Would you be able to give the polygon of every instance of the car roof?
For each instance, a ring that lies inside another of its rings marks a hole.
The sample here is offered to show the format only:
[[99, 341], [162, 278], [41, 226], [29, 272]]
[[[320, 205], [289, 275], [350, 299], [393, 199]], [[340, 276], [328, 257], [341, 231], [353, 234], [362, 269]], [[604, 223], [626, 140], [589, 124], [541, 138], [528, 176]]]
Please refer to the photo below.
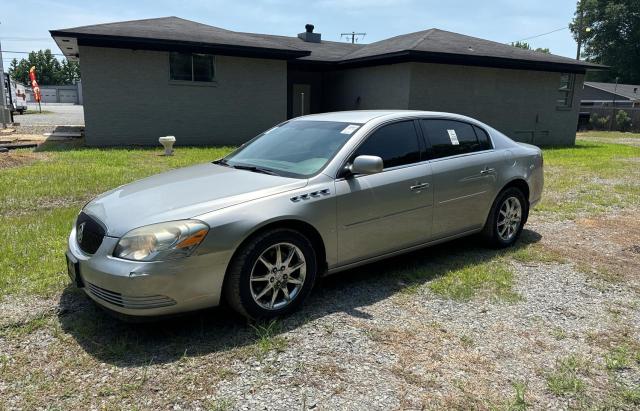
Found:
[[330, 112], [303, 116], [292, 119], [292, 121], [303, 121], [307, 120], [320, 121], [330, 121], [365, 124], [375, 119], [382, 120], [391, 120], [396, 118], [400, 118], [412, 116], [429, 117], [441, 117], [456, 118], [462, 120], [474, 120], [462, 115], [451, 113], [429, 111], [411, 110], [353, 110], [349, 111]]

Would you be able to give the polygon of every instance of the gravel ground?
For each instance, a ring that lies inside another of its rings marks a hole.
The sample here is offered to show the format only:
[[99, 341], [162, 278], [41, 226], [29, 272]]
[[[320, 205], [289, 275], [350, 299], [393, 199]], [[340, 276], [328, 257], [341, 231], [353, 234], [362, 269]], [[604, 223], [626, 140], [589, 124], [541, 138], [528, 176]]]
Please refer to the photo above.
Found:
[[[0, 324], [0, 402], [8, 409], [58, 408], [63, 409], [139, 408], [148, 409], [445, 409], [519, 409], [514, 384], [524, 386], [524, 403], [535, 409], [597, 408], [632, 409], [640, 405], [640, 306], [638, 298], [638, 270], [625, 264], [629, 244], [623, 245], [606, 236], [594, 236], [593, 260], [599, 260], [598, 253], [616, 257], [625, 281], [617, 281], [581, 269], [584, 243], [580, 237], [562, 235], [567, 231], [584, 229], [579, 220], [559, 222], [533, 216], [523, 237], [528, 245], [547, 252], [563, 241], [562, 261], [542, 258], [535, 262], [510, 259], [506, 261], [516, 274], [514, 288], [521, 298], [507, 303], [482, 295], [465, 302], [435, 296], [428, 286], [440, 273], [410, 285], [394, 274], [398, 266], [423, 263], [445, 253], [455, 259], [467, 253], [480, 253], [480, 258], [492, 259], [494, 251], [479, 251], [473, 240], [461, 240], [344, 273], [322, 281], [302, 311], [277, 323], [250, 325], [223, 308], [154, 324], [125, 324], [102, 313], [81, 294], [69, 288], [59, 296], [43, 301], [6, 300], [0, 306], [6, 318]], [[548, 381], [557, 374], [568, 357], [578, 364], [562, 376], [577, 379], [574, 391], [553, 394]], [[616, 346], [639, 350], [624, 367], [611, 367], [607, 360]], [[639, 222], [625, 215], [607, 217], [606, 222], [627, 221], [616, 231], [621, 235], [639, 231]], [[621, 398], [634, 390], [637, 397]]]
[[[51, 112], [41, 114], [37, 113], [21, 115], [18, 114], [14, 115], [14, 121], [18, 123], [22, 126], [38, 126], [43, 127], [52, 126], [75, 125], [84, 125], [84, 119], [83, 106], [79, 105], [68, 105], [42, 104], [42, 112]], [[38, 110], [37, 106], [29, 105], [28, 110], [34, 112]]]

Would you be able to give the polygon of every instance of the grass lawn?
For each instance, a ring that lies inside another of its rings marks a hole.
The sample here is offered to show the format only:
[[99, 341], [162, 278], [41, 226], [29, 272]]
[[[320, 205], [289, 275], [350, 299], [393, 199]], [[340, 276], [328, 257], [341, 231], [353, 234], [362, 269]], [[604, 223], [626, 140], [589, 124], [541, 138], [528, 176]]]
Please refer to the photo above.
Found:
[[542, 201], [535, 212], [554, 212], [563, 217], [572, 218], [581, 213], [603, 212], [612, 208], [624, 208], [638, 203], [640, 192], [640, 147], [631, 145], [588, 141], [579, 138], [574, 148], [552, 148], [544, 150], [545, 188]]
[[60, 291], [66, 283], [63, 251], [66, 246], [66, 239], [80, 208], [95, 195], [137, 179], [171, 169], [214, 160], [228, 153], [232, 148], [180, 148], [177, 154], [171, 157], [159, 156], [160, 149], [98, 149], [71, 147], [61, 145], [49, 151], [37, 153], [33, 160], [22, 166], [0, 169], [0, 270], [0, 295], [24, 293], [46, 295]]
[[[64, 253], [67, 237], [78, 211], [89, 200], [97, 194], [134, 180], [170, 169], [213, 160], [227, 154], [233, 148], [179, 148], [176, 155], [171, 157], [159, 156], [160, 149], [96, 149], [61, 144], [35, 154], [22, 165], [0, 169], [0, 295], [25, 294], [48, 296], [61, 291], [68, 281], [65, 274]], [[640, 191], [640, 148], [629, 145], [578, 141], [576, 147], [545, 149], [545, 189], [543, 200], [533, 213], [544, 213], [561, 218], [572, 218], [582, 213], [601, 213], [614, 208], [624, 208], [638, 203]], [[468, 299], [480, 291], [492, 290], [496, 296], [511, 300], [515, 297], [509, 292], [512, 277], [502, 254], [498, 253], [488, 259], [484, 256], [463, 261], [439, 263], [427, 270], [421, 267], [418, 277], [430, 276], [435, 269], [442, 274], [429, 286], [435, 293], [458, 299]], [[525, 249], [511, 250], [510, 256], [517, 259], [546, 258]], [[410, 267], [400, 274], [403, 278], [416, 269]]]

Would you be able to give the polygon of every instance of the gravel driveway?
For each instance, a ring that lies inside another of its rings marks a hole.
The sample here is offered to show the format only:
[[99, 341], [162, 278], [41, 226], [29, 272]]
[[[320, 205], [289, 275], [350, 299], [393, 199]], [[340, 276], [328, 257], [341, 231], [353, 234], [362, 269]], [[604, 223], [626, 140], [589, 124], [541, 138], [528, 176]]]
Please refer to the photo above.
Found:
[[[0, 358], [4, 358], [4, 378], [0, 378], [0, 395], [9, 409], [54, 404], [65, 409], [103, 408], [115, 404], [123, 408], [164, 409], [234, 409], [257, 410], [288, 409], [522, 409], [522, 403], [537, 409], [581, 408], [587, 404], [632, 409], [629, 402], [618, 402], [621, 395], [633, 395], [640, 385], [639, 355], [623, 366], [610, 366], [609, 359], [619, 346], [637, 350], [640, 337], [639, 285], [636, 271], [621, 283], [585, 273], [572, 255], [583, 254], [581, 238], [563, 238], [562, 232], [578, 229], [579, 222], [564, 222], [561, 233], [556, 222], [533, 216], [518, 247], [554, 247], [562, 239], [573, 252], [564, 250], [563, 261], [538, 256], [539, 262], [508, 260], [516, 274], [514, 289], [519, 297], [508, 302], [480, 296], [467, 301], [448, 300], [431, 292], [429, 284], [444, 273], [432, 260], [465, 258], [475, 265], [500, 255], [479, 246], [473, 239], [461, 240], [353, 270], [323, 280], [302, 311], [277, 323], [249, 325], [226, 309], [216, 309], [177, 320], [151, 324], [126, 324], [109, 317], [71, 287], [50, 301], [4, 301], [1, 305], [8, 326], [27, 313], [31, 319], [22, 321], [14, 333], [0, 334]], [[395, 272], [412, 263], [433, 273], [411, 284]], [[600, 237], [603, 253], [616, 253], [631, 265], [635, 251], [607, 242]], [[618, 232], [627, 238], [640, 228], [637, 221]], [[629, 221], [628, 214], [606, 221]]]
[[20, 123], [21, 126], [52, 126], [75, 125], [84, 125], [84, 119], [83, 106], [79, 105], [53, 104], [42, 104], [42, 114], [38, 113], [38, 109], [37, 105], [29, 104], [28, 109], [31, 114], [20, 115], [14, 113], [14, 121]]

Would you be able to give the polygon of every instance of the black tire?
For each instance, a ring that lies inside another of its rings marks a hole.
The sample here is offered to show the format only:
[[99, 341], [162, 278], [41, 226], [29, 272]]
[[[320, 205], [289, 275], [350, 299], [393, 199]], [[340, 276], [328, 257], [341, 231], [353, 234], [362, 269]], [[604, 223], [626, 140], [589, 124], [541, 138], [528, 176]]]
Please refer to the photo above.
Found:
[[[303, 304], [311, 291], [316, 280], [318, 263], [315, 251], [311, 242], [303, 235], [295, 230], [287, 229], [273, 229], [257, 235], [246, 243], [237, 251], [228, 268], [223, 289], [225, 299], [232, 308], [243, 316], [253, 319], [268, 319], [287, 315], [296, 310]], [[287, 305], [281, 308], [268, 309], [264, 308], [255, 301], [251, 289], [251, 275], [254, 265], [258, 264], [258, 258], [267, 250], [279, 243], [288, 243], [294, 245], [302, 252], [306, 265], [306, 273], [304, 281], [296, 295]]]
[[[482, 238], [493, 248], [503, 248], [511, 246], [516, 242], [519, 237], [528, 218], [529, 206], [528, 202], [523, 192], [519, 189], [515, 187], [510, 187], [501, 191], [496, 198], [493, 204], [484, 227], [481, 233]], [[501, 236], [498, 230], [498, 226], [501, 208], [506, 201], [511, 198], [516, 198], [519, 202], [521, 209], [521, 215], [519, 224], [513, 235], [506, 239]]]

